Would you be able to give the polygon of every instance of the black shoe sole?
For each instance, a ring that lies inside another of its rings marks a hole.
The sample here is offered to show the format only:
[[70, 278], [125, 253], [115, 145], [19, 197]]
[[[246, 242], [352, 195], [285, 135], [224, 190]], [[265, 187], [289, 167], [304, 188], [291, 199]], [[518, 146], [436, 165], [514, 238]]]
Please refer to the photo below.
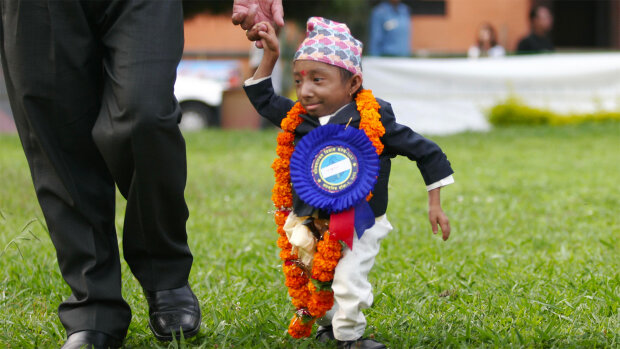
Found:
[[[151, 324], [151, 321], [149, 320], [148, 324], [155, 338], [160, 341], [172, 341], [174, 337], [175, 338], [180, 341], [181, 335], [181, 331], [175, 332], [174, 331], [174, 336], [172, 335], [163, 335], [156, 332]], [[188, 331], [183, 331], [183, 335], [184, 339], [188, 339], [197, 335], [200, 329], [201, 321], [199, 321], [197, 327]]]
[[323, 327], [318, 330], [315, 336], [315, 338], [318, 342], [325, 343], [335, 340], [335, 338], [333, 332], [333, 328], [334, 327], [331, 326], [327, 327]]

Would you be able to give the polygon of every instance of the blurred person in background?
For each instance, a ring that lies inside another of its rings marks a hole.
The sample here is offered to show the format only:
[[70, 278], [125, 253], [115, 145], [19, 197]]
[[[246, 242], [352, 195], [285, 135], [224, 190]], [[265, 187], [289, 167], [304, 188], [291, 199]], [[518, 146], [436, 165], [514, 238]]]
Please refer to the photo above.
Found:
[[411, 32], [410, 11], [409, 7], [401, 2], [401, 0], [390, 0], [382, 2], [373, 8], [370, 20], [370, 32], [368, 50], [370, 56], [411, 56]]
[[468, 58], [474, 58], [485, 57], [496, 58], [505, 56], [505, 49], [497, 43], [497, 36], [494, 27], [489, 23], [482, 23], [479, 28], [476, 38], [476, 43], [469, 48], [468, 53]]
[[517, 54], [537, 53], [541, 53], [554, 51], [554, 47], [548, 35], [552, 28], [553, 24], [553, 16], [548, 8], [544, 6], [536, 6], [531, 9], [529, 16], [531, 29], [531, 33], [519, 41], [517, 48]]

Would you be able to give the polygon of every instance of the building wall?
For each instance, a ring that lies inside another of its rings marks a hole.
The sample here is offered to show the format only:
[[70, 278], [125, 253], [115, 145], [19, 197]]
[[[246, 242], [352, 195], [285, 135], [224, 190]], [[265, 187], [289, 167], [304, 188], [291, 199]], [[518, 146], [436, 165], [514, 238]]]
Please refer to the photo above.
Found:
[[529, 32], [529, 25], [528, 14], [531, 4], [531, 0], [446, 0], [446, 16], [412, 16], [413, 35], [412, 46], [415, 53], [464, 53], [474, 42], [478, 27], [483, 22], [489, 22], [494, 26], [497, 32], [499, 44], [505, 47], [509, 52], [515, 49], [519, 39]]
[[[427, 16], [417, 15], [412, 17], [413, 34], [412, 39], [412, 46], [415, 53], [420, 54], [464, 54], [470, 46], [474, 43], [477, 30], [481, 23], [487, 21], [491, 23], [497, 31], [499, 43], [510, 52], [516, 48], [518, 40], [529, 32], [528, 14], [531, 4], [531, 0], [446, 0], [446, 16]], [[246, 54], [249, 48], [244, 32], [238, 27], [232, 25], [228, 15], [213, 16], [207, 15], [199, 15], [185, 22], [185, 52], [207, 52], [211, 55], [217, 55], [223, 53], [233, 56], [238, 56]], [[620, 43], [620, 38], [616, 34], [615, 42]], [[617, 12], [620, 17], [620, 6], [616, 6]]]
[[238, 26], [234, 26], [229, 15], [219, 15], [217, 16], [205, 14], [206, 15], [198, 15], [190, 19], [185, 21], [185, 53], [206, 53], [210, 55], [231, 55], [231, 56], [247, 54], [251, 45], [245, 37], [245, 32]]

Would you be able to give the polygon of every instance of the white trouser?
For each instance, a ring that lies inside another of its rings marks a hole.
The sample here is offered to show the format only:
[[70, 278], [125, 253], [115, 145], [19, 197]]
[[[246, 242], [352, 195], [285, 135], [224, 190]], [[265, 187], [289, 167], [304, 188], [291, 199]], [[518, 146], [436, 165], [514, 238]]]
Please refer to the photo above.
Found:
[[343, 250], [343, 255], [336, 268], [332, 286], [335, 302], [333, 308], [322, 318], [317, 321], [318, 325], [327, 326], [332, 324], [335, 338], [342, 341], [359, 339], [364, 333], [366, 325], [366, 320], [362, 310], [372, 305], [373, 301], [372, 286], [368, 280], [368, 276], [379, 250], [381, 241], [393, 228], [384, 214], [375, 219], [375, 225], [365, 231], [361, 239], [357, 239], [357, 234], [354, 235], [353, 249], [351, 251], [347, 246]]

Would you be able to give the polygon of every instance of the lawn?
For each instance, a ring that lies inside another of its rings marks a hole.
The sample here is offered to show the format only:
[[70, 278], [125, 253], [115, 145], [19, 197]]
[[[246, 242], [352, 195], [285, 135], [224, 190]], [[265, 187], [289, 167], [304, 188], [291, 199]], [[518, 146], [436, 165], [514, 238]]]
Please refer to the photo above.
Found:
[[[426, 216], [426, 191], [416, 166], [404, 157], [393, 161], [388, 217], [395, 228], [384, 242], [370, 278], [376, 294], [374, 306], [366, 311], [368, 322], [366, 336], [373, 336], [392, 348], [435, 347], [620, 347], [620, 122], [557, 127], [510, 127], [486, 133], [470, 133], [432, 138], [442, 146], [454, 166], [456, 183], [442, 190], [442, 203], [451, 220], [452, 236], [446, 243], [432, 234]], [[187, 135], [189, 172], [186, 194], [191, 213], [187, 228], [195, 260], [190, 280], [202, 306], [203, 322], [200, 335], [179, 346], [211, 348], [327, 348], [311, 340], [293, 340], [285, 334], [292, 311], [280, 271], [270, 196], [272, 180], [270, 165], [274, 155], [275, 132], [206, 131]], [[55, 254], [34, 195], [27, 164], [16, 136], [0, 136], [0, 288], [0, 347], [58, 347], [64, 340], [64, 331], [56, 315], [56, 307], [69, 292], [58, 271]], [[123, 291], [134, 312], [126, 343], [127, 347], [167, 347], [154, 339], [147, 327], [147, 306], [138, 284], [123, 263]], [[120, 197], [116, 227], [121, 230], [124, 204]]]

